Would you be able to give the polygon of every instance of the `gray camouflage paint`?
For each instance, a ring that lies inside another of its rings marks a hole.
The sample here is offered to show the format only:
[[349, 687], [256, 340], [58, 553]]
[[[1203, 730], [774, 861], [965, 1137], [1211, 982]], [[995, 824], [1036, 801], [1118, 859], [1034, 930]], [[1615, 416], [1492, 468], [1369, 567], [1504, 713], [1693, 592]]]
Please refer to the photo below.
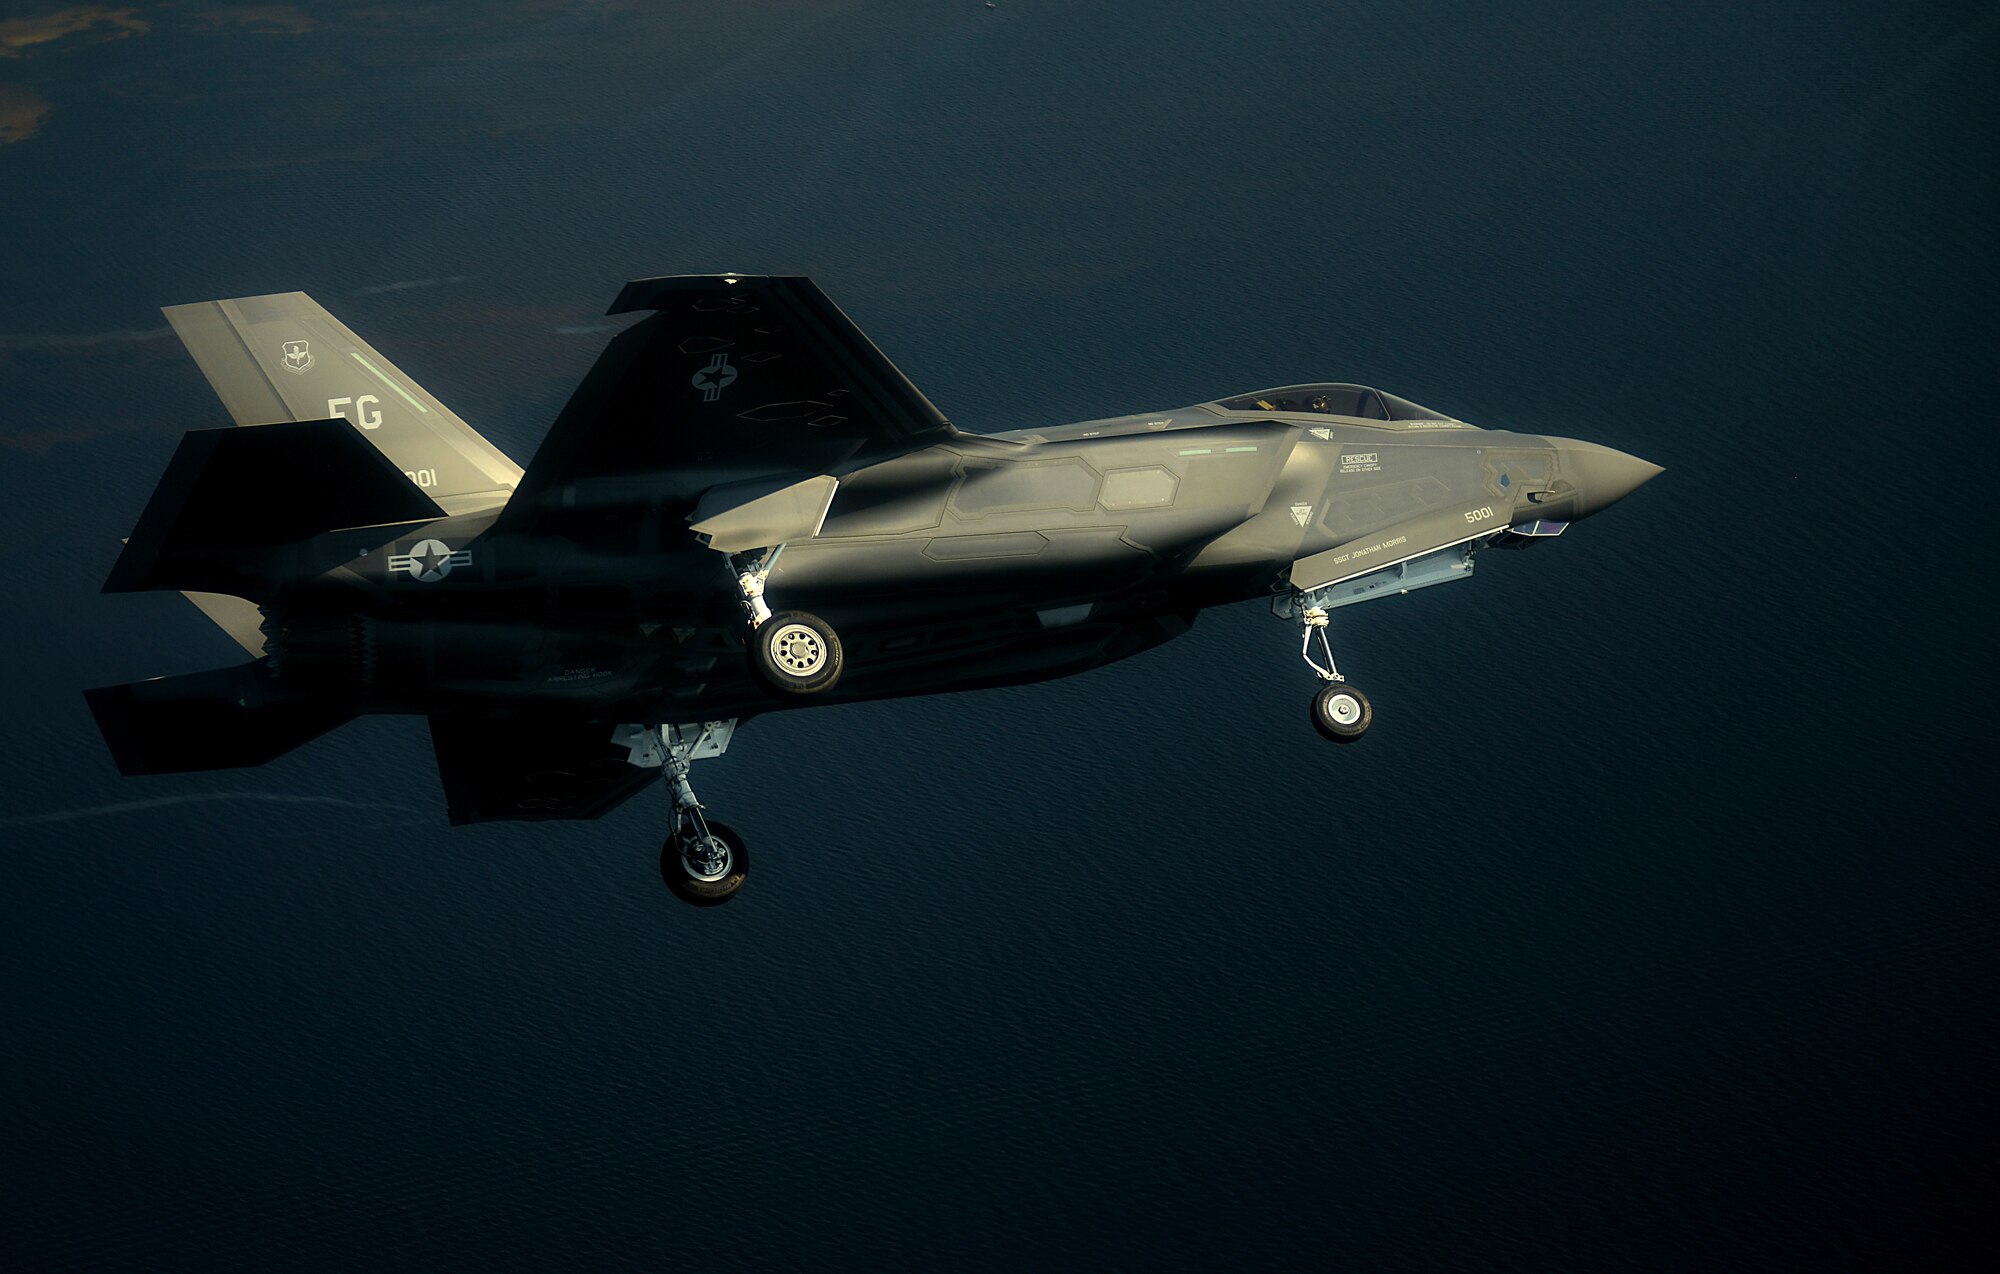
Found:
[[[1608, 506], [1659, 472], [1657, 466], [1592, 443], [1479, 428], [1435, 415], [1401, 421], [1288, 409], [1334, 387], [1292, 387], [1165, 411], [987, 436], [957, 432], [807, 280], [693, 276], [631, 283], [613, 308], [660, 311], [614, 340], [526, 473], [302, 293], [172, 307], [166, 313], [238, 424], [344, 417], [447, 514], [421, 522], [328, 531], [302, 541], [242, 599], [196, 598], [285, 684], [339, 697], [352, 711], [656, 723], [745, 718], [776, 709], [1042, 680], [1118, 660], [1179, 635], [1206, 606], [1327, 589], [1455, 545], [1526, 544], [1514, 528], [1576, 521]], [[807, 609], [832, 622], [847, 652], [844, 677], [823, 695], [779, 697], [748, 670], [738, 598], [725, 552], [783, 542], [766, 590], [773, 609]]]

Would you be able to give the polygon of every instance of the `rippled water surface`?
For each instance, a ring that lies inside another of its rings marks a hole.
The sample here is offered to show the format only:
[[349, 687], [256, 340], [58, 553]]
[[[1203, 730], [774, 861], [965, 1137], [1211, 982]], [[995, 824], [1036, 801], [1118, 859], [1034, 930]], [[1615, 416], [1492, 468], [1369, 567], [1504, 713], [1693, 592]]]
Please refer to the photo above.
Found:
[[[2000, 23], [1984, 6], [1214, 5], [901, 3], [575, 4], [0, 8], [0, 529], [7, 727], [0, 735], [0, 1147], [9, 1267], [1288, 1267], [1931, 1266], [1979, 1231], [1995, 1051], [1988, 665], [1979, 516], [1995, 359], [1991, 82]], [[157, 312], [180, 301], [303, 288], [523, 460], [610, 331], [600, 312], [627, 277], [722, 269], [811, 273], [963, 428], [1027, 428], [1315, 378], [1370, 382], [1477, 422], [1595, 439], [1664, 464], [1666, 475], [1546, 551], [1484, 557], [1474, 583], [1339, 615], [1340, 662], [1376, 700], [1368, 741], [1335, 751], [1311, 734], [1295, 634], [1251, 606], [1208, 613], [1187, 637], [1114, 667], [1039, 687], [763, 717], [696, 779], [758, 855], [744, 896], [706, 914], [675, 904], [655, 873], [666, 803], [654, 794], [597, 823], [448, 828], [422, 724], [370, 718], [258, 770], [119, 780], [78, 691], [232, 662], [235, 648], [177, 597], [96, 592], [181, 431], [226, 419]]]

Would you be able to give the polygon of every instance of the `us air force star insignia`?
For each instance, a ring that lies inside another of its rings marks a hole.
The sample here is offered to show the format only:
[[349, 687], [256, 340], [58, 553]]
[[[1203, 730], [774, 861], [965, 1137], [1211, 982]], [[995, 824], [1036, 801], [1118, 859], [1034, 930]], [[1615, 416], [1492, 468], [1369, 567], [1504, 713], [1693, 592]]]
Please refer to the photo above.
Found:
[[389, 572], [407, 571], [411, 577], [421, 582], [434, 582], [444, 579], [454, 567], [471, 565], [472, 556], [469, 550], [453, 551], [440, 540], [427, 539], [416, 544], [408, 554], [394, 554], [389, 557]]
[[308, 371], [314, 364], [314, 358], [305, 339], [283, 342], [282, 348], [283, 360], [282, 364], [287, 371], [298, 374]]
[[690, 382], [701, 391], [705, 402], [716, 402], [723, 390], [733, 383], [738, 376], [738, 369], [731, 365], [725, 353], [716, 353], [704, 367], [695, 372]]
[[1306, 526], [1314, 507], [1309, 504], [1292, 504], [1289, 511], [1295, 523], [1301, 527]]

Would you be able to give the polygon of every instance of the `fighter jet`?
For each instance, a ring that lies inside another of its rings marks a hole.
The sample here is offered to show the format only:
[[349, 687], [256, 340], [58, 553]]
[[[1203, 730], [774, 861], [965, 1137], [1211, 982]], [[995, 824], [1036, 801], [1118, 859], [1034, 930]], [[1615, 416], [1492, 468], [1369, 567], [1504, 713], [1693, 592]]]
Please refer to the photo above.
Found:
[[1060, 427], [978, 435], [957, 430], [809, 278], [730, 274], [650, 278], [627, 283], [608, 313], [648, 313], [611, 339], [524, 470], [302, 292], [167, 307], [165, 314], [238, 426], [187, 432], [112, 570], [104, 591], [182, 590], [251, 656], [238, 666], [91, 690], [85, 694], [119, 769], [129, 775], [260, 765], [366, 712], [427, 716], [450, 821], [595, 819], [663, 777], [673, 805], [660, 871], [678, 897], [705, 907], [734, 897], [750, 861], [742, 837], [707, 812], [689, 785], [692, 763], [724, 753], [743, 721], [777, 710], [1044, 681], [1124, 659], [1185, 633], [1203, 608], [1259, 600], [1298, 630], [1302, 657], [1319, 683], [1309, 719], [1326, 740], [1350, 744], [1369, 731], [1374, 709], [1334, 663], [1327, 627], [1333, 610], [1469, 577], [1478, 551], [1545, 544], [1660, 473], [1658, 466], [1596, 443], [1474, 426], [1378, 389], [1347, 383], [1293, 385]]

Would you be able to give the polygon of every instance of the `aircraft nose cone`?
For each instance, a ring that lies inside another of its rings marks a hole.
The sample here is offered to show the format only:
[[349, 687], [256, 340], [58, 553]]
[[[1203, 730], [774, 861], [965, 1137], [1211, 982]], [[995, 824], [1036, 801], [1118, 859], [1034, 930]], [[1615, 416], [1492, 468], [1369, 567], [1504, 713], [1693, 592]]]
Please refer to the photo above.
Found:
[[1615, 449], [1583, 441], [1562, 439], [1554, 440], [1562, 453], [1562, 469], [1578, 491], [1575, 517], [1580, 518], [1609, 507], [1663, 471], [1662, 467]]

